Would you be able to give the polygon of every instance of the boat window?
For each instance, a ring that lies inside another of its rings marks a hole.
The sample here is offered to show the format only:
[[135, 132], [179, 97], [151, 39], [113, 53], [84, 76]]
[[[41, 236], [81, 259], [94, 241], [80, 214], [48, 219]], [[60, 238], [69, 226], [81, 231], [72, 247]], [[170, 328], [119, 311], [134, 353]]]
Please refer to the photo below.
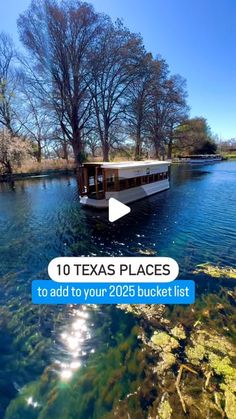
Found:
[[147, 180], [148, 176], [142, 176], [141, 183], [143, 184], [141, 185], [146, 184], [148, 183], [148, 178]]
[[89, 186], [91, 186], [95, 185], [95, 180], [94, 176], [90, 176], [89, 179]]
[[125, 179], [120, 179], [119, 183], [120, 189], [120, 190], [124, 190], [127, 189], [127, 180]]
[[[127, 189], [136, 187], [150, 183], [151, 183], [168, 179], [168, 172], [164, 172], [162, 173], [158, 173], [151, 175], [141, 176], [134, 178], [119, 179], [119, 190], [125, 190]], [[107, 177], [107, 190], [109, 191], [113, 191], [115, 187], [115, 177], [110, 175], [108, 179]]]
[[128, 181], [129, 188], [132, 188], [136, 186], [136, 178], [130, 178]]
[[107, 187], [107, 191], [114, 191], [115, 185], [115, 176], [114, 172], [110, 172], [107, 177], [106, 180]]
[[141, 177], [137, 177], [136, 180], [136, 186], [140, 186], [141, 184]]

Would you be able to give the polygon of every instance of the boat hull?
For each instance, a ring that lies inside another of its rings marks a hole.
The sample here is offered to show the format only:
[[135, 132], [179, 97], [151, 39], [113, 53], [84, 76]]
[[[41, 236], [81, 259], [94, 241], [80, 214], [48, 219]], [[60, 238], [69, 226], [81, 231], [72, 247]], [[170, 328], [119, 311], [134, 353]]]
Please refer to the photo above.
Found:
[[164, 180], [150, 183], [151, 184], [146, 184], [142, 186], [131, 188], [124, 190], [120, 191], [106, 192], [104, 199], [93, 199], [86, 196], [80, 197], [80, 203], [83, 205], [92, 207], [100, 209], [108, 208], [110, 198], [114, 198], [125, 204], [137, 201], [151, 195], [164, 191], [170, 187], [168, 178]]

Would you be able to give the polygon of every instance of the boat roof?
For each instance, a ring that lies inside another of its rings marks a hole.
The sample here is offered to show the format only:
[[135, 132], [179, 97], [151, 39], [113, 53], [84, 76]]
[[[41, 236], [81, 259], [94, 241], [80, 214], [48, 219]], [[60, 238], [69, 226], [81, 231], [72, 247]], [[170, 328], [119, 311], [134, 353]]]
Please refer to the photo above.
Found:
[[170, 164], [170, 161], [151, 160], [148, 160], [144, 161], [134, 161], [114, 162], [93, 162], [85, 163], [85, 165], [94, 165], [101, 166], [101, 168], [112, 168], [117, 169], [130, 168], [143, 167], [148, 166], [146, 167], [161, 165], [165, 165]]

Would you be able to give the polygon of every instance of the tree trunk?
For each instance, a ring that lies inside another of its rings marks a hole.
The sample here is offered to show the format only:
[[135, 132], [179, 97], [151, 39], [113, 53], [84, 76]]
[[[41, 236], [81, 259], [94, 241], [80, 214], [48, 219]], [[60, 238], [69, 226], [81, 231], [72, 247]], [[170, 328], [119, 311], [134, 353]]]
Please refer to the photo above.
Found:
[[68, 142], [64, 141], [62, 142], [63, 156], [62, 158], [68, 162], [69, 159], [68, 154], [68, 150], [67, 143]]
[[91, 146], [91, 153], [93, 158], [96, 158], [96, 146]]
[[83, 179], [83, 171], [82, 166], [84, 158], [83, 153], [83, 147], [81, 139], [80, 132], [77, 131], [76, 135], [75, 133], [72, 140], [72, 146], [74, 154], [75, 161], [76, 167], [76, 173], [79, 189], [79, 193], [82, 194], [84, 184]]
[[42, 148], [41, 143], [39, 140], [37, 143], [37, 151], [36, 158], [38, 163], [41, 163], [42, 159]]
[[108, 128], [105, 128], [104, 133], [102, 145], [103, 156], [103, 160], [104, 162], [109, 161], [109, 148], [110, 150], [109, 141], [109, 137]]
[[159, 139], [155, 139], [154, 142], [154, 150], [155, 154], [154, 152], [155, 159], [158, 159], [159, 161], [160, 157], [160, 146]]
[[10, 161], [7, 161], [5, 164], [6, 170], [7, 168], [7, 173], [6, 174], [11, 176], [13, 173], [13, 171], [12, 166]]
[[171, 131], [168, 144], [167, 159], [171, 159], [172, 157], [172, 153], [173, 137], [173, 132], [171, 129]]
[[167, 159], [171, 159], [172, 157], [172, 142], [169, 142], [168, 144]]
[[141, 157], [141, 132], [140, 127], [137, 127], [136, 137], [135, 152], [135, 160], [139, 160]]

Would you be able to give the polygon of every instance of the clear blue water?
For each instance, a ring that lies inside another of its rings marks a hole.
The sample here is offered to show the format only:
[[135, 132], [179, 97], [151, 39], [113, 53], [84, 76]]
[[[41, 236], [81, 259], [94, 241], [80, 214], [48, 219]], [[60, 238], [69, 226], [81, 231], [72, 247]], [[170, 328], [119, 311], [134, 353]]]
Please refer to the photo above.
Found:
[[[138, 256], [147, 249], [159, 255], [172, 257], [177, 260], [180, 266], [180, 278], [189, 278], [197, 264], [206, 262], [224, 266], [235, 266], [236, 252], [236, 161], [230, 161], [210, 165], [190, 167], [186, 166], [172, 167], [171, 186], [169, 190], [142, 200], [131, 205], [132, 210], [129, 215], [112, 224], [108, 222], [107, 212], [81, 208], [79, 201], [77, 183], [73, 177], [37, 178], [15, 182], [14, 185], [0, 184], [0, 274], [1, 280], [0, 301], [1, 305], [0, 328], [1, 347], [0, 362], [0, 417], [9, 402], [24, 384], [38, 377], [49, 362], [56, 359], [62, 363], [75, 358], [77, 362], [84, 362], [88, 353], [93, 353], [101, 342], [109, 344], [110, 336], [102, 336], [97, 332], [103, 321], [110, 322], [117, 316], [117, 309], [113, 308], [101, 309], [92, 307], [82, 308], [75, 313], [73, 307], [61, 307], [47, 308], [47, 313], [35, 312], [30, 303], [31, 280], [47, 278], [47, 265], [52, 258], [65, 255], [117, 255]], [[66, 333], [73, 327], [75, 315], [82, 320], [84, 311], [86, 315], [86, 325], [79, 349], [78, 358], [73, 356], [77, 345]], [[37, 332], [46, 343], [41, 353], [38, 348], [29, 355], [32, 336], [36, 339]], [[35, 321], [39, 322], [37, 331]], [[119, 314], [121, 322], [123, 314]]]

